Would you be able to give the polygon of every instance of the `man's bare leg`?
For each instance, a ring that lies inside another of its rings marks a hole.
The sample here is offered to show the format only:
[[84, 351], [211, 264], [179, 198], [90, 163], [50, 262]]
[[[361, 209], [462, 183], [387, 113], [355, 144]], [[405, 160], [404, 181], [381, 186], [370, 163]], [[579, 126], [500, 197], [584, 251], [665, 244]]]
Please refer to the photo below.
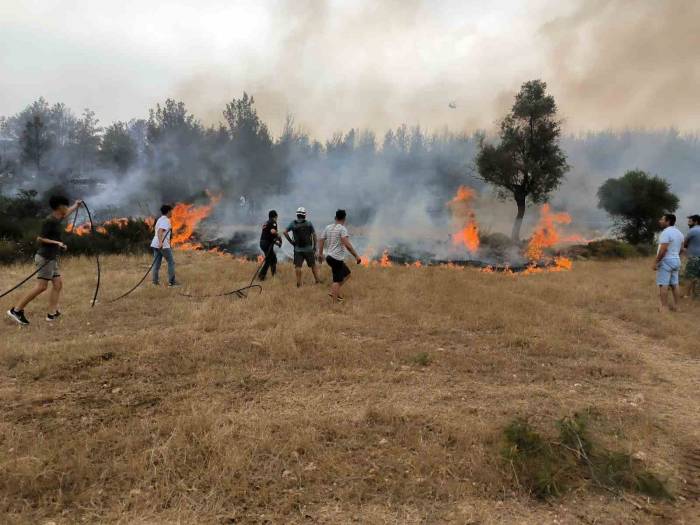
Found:
[[351, 278], [351, 275], [347, 275], [343, 281], [339, 283], [333, 282], [331, 286], [331, 297], [334, 302], [338, 301], [338, 298], [341, 298], [340, 291], [341, 287]]
[[28, 304], [45, 291], [48, 287], [48, 281], [41, 279], [37, 281], [35, 288], [31, 291], [14, 307], [15, 311], [19, 311], [23, 310]]
[[58, 310], [58, 306], [63, 284], [60, 276], [53, 279], [52, 282], [53, 285], [49, 297], [49, 309], [47, 313], [51, 314], [55, 314]]
[[685, 290], [685, 294], [683, 296], [684, 299], [695, 299], [696, 280], [690, 280], [687, 285]]
[[297, 287], [300, 287], [302, 283], [302, 268], [300, 267], [296, 267], [295, 269], [296, 279], [296, 283]]
[[331, 297], [333, 302], [337, 302], [338, 300], [341, 283], [333, 282], [331, 286]]
[[659, 286], [659, 296], [660, 302], [659, 311], [661, 312], [665, 311], [668, 307], [668, 286]]
[[312, 272], [314, 276], [316, 284], [319, 284], [321, 281], [319, 274], [318, 267], [318, 265], [315, 265], [311, 267]]
[[673, 306], [669, 306], [670, 310], [673, 311], [678, 311], [679, 299], [679, 293], [678, 288], [680, 288], [676, 285], [672, 285], [670, 286], [674, 302]]

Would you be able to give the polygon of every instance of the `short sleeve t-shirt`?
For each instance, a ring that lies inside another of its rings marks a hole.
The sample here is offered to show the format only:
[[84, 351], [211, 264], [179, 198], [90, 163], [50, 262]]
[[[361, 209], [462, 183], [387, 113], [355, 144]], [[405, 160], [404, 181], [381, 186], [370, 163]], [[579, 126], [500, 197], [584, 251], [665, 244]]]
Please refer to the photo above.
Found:
[[659, 237], [659, 245], [664, 244], [668, 244], [668, 249], [663, 259], [680, 259], [680, 254], [684, 240], [683, 234], [674, 226], [669, 226], [662, 231]]
[[[294, 220], [287, 226], [287, 230], [293, 233], [293, 237], [295, 242], [294, 251], [301, 253], [314, 253], [314, 248], [312, 236], [315, 232], [314, 226], [311, 222], [304, 220]], [[300, 245], [299, 241], [308, 241], [308, 244]]]
[[343, 224], [329, 224], [323, 232], [322, 237], [327, 246], [327, 255], [337, 260], [344, 260], [347, 256], [347, 251], [341, 240], [343, 238], [349, 236], [346, 228]]
[[696, 225], [691, 228], [688, 233], [686, 237], [686, 241], [688, 242], [688, 255], [692, 257], [700, 257], [700, 225]]
[[271, 219], [266, 222], [263, 226], [260, 241], [262, 243], [269, 244], [275, 241], [278, 235], [279, 234], [272, 234], [271, 231], [273, 230], [278, 231], [278, 226], [276, 220]]
[[[50, 215], [42, 222], [40, 237], [60, 242], [62, 242], [62, 235], [63, 229], [62, 224], [62, 220]], [[37, 252], [40, 256], [47, 259], [53, 259], [59, 254], [59, 245], [41, 243]]]
[[165, 230], [166, 232], [164, 240], [163, 247], [165, 249], [171, 248], [170, 240], [172, 233], [166, 233], [172, 229], [172, 228], [170, 219], [167, 216], [163, 215], [157, 221], [154, 228], [155, 232], [151, 245], [152, 248], [160, 248], [159, 243], [158, 232], [161, 230]]

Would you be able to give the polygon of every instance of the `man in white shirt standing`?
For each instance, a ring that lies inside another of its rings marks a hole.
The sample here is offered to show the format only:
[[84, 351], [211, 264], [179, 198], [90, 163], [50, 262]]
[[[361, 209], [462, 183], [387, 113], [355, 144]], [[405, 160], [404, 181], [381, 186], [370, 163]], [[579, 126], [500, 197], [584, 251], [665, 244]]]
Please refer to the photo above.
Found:
[[319, 263], [323, 263], [324, 246], [327, 246], [327, 255], [326, 260], [332, 271], [332, 283], [330, 295], [331, 295], [333, 302], [342, 302], [343, 298], [340, 294], [340, 288], [349, 280], [351, 272], [344, 261], [349, 251], [352, 254], [358, 264], [361, 262], [360, 258], [349, 240], [348, 232], [345, 226], [346, 216], [346, 210], [339, 209], [336, 213], [335, 218], [335, 223], [327, 226], [320, 238], [318, 250], [318, 259]]
[[152, 274], [152, 282], [155, 286], [159, 285], [159, 275], [162, 259], [165, 258], [168, 265], [168, 286], [172, 287], [179, 286], [175, 276], [175, 262], [172, 253], [171, 245], [170, 241], [172, 236], [172, 227], [170, 219], [172, 216], [172, 207], [168, 205], [162, 205], [161, 210], [162, 215], [155, 224], [155, 231], [151, 246], [154, 256], [154, 260]]
[[[663, 229], [659, 237], [659, 245], [653, 268], [656, 272], [656, 282], [659, 288], [659, 294], [660, 302], [659, 311], [663, 312], [667, 308], [673, 311], [677, 310], [679, 299], [679, 273], [681, 266], [680, 254], [683, 247], [684, 235], [675, 227], [676, 219], [675, 214], [664, 214], [658, 222]], [[668, 302], [668, 293], [669, 287], [672, 291], [674, 303], [671, 307]]]

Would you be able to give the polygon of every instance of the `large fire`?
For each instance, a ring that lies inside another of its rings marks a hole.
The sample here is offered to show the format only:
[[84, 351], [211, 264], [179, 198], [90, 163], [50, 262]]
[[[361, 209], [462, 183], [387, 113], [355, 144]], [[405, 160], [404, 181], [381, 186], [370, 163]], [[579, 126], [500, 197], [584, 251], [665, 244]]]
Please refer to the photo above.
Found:
[[465, 186], [460, 186], [455, 197], [447, 203], [451, 210], [454, 222], [458, 224], [459, 231], [452, 235], [452, 241], [453, 245], [466, 247], [469, 252], [474, 253], [479, 249], [480, 242], [479, 235], [479, 229], [475, 214], [471, 203], [475, 196], [475, 191]]
[[193, 204], [179, 203], [173, 208], [171, 221], [172, 227], [171, 245], [176, 248], [183, 250], [199, 250], [203, 248], [201, 244], [192, 240], [195, 229], [199, 224], [203, 220], [209, 216], [213, 209], [221, 199], [221, 196], [210, 196], [210, 201], [208, 204], [199, 206]]
[[562, 237], [557, 229], [557, 225], [571, 224], [571, 216], [567, 213], [552, 213], [548, 204], [544, 204], [540, 211], [540, 218], [528, 244], [526, 255], [529, 261], [538, 261], [543, 259], [545, 249], [556, 245], [563, 241]]

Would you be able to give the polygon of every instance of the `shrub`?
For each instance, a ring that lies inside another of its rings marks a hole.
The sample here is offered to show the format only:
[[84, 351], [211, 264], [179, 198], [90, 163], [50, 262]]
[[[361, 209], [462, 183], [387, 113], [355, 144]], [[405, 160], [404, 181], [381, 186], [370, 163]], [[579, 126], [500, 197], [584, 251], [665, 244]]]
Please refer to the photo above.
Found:
[[632, 490], [655, 498], [672, 499], [671, 495], [661, 480], [653, 473], [643, 467], [642, 463], [626, 453], [611, 451], [593, 442], [588, 432], [586, 419], [580, 414], [557, 421], [558, 439], [546, 439], [533, 429], [525, 419], [515, 419], [503, 431], [505, 444], [502, 450], [502, 457], [508, 464], [517, 484], [525, 488], [536, 497], [545, 499], [559, 496], [579, 486], [587, 484], [614, 492]]
[[419, 352], [411, 358], [412, 362], [418, 365], [423, 367], [428, 366], [432, 362], [432, 358], [430, 356], [427, 352]]

